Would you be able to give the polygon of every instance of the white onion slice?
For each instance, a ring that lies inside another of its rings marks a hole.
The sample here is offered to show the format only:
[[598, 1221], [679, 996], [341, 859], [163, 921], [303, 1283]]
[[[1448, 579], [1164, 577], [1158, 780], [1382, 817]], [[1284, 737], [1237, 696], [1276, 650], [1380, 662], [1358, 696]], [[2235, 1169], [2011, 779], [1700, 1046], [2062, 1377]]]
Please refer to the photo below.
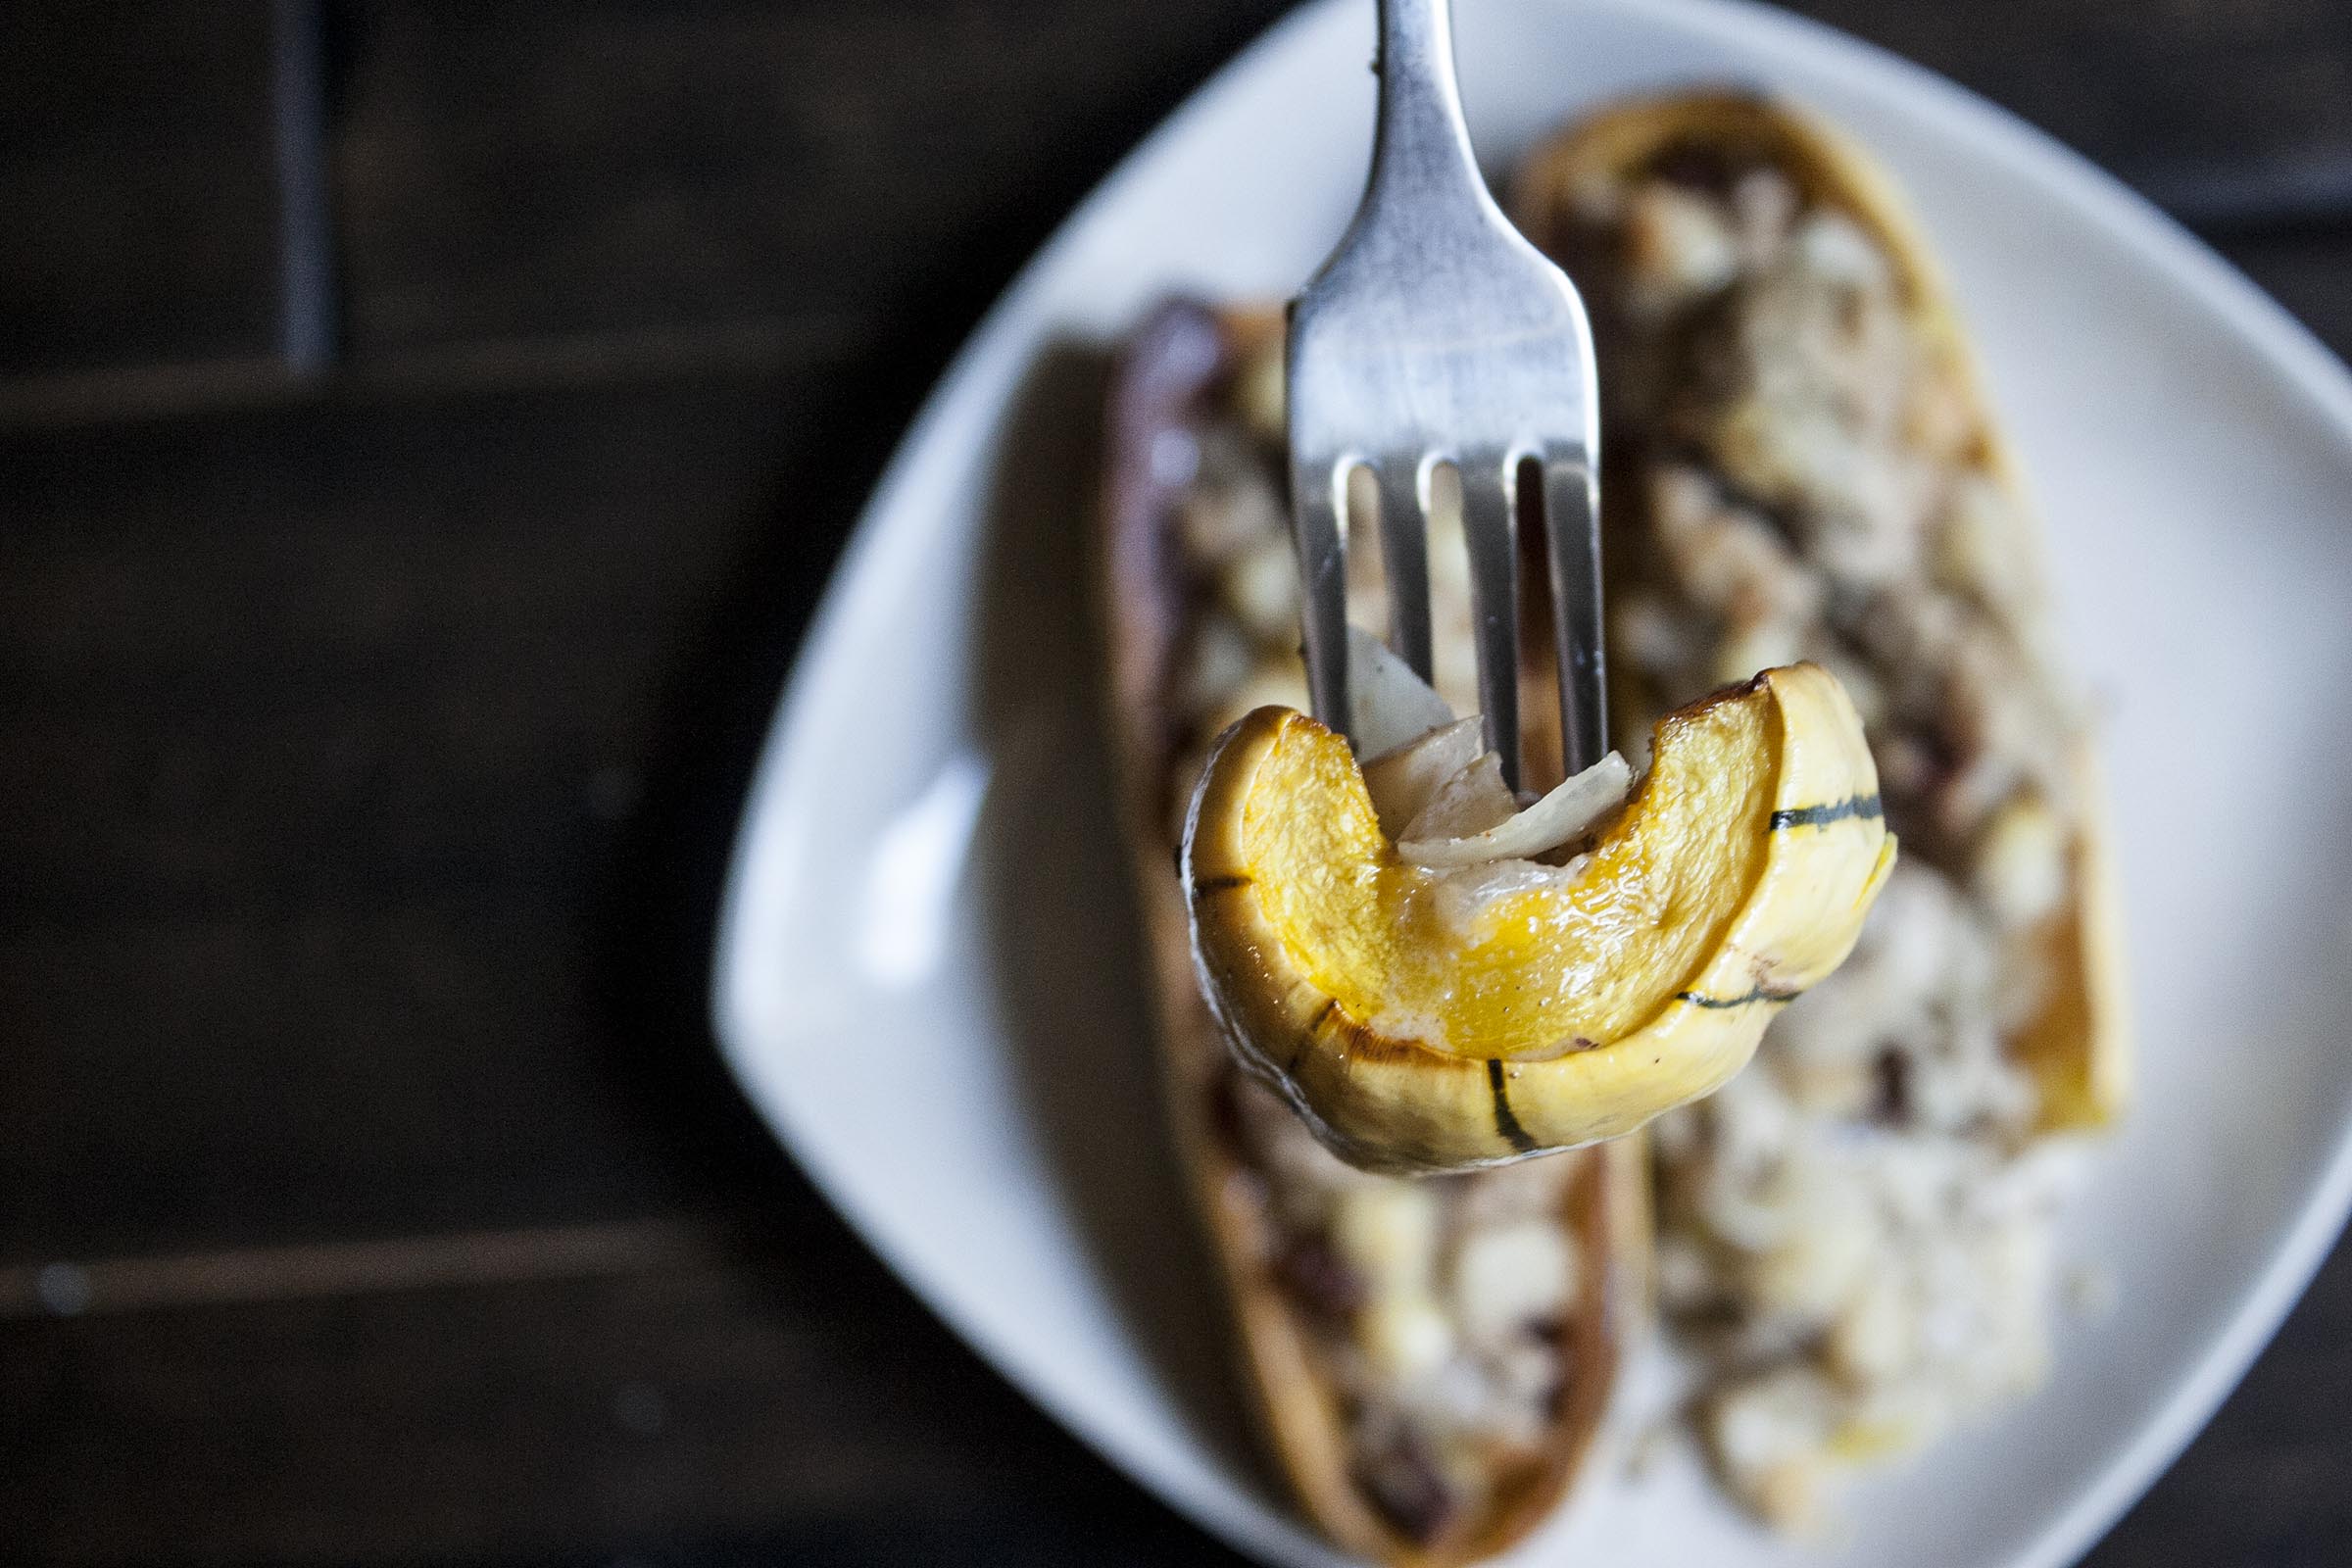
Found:
[[1440, 786], [1404, 830], [1400, 840], [1447, 843], [1486, 833], [1507, 822], [1520, 809], [1516, 799], [1502, 779], [1498, 755], [1485, 752]]
[[1396, 839], [1424, 808], [1442, 785], [1478, 760], [1483, 743], [1483, 721], [1476, 715], [1437, 727], [1365, 762], [1362, 773], [1383, 832]]
[[[1632, 783], [1631, 767], [1614, 750], [1596, 763], [1560, 784], [1536, 803], [1484, 830], [1456, 831], [1445, 837], [1423, 837], [1423, 820], [1418, 817], [1396, 848], [1401, 859], [1434, 868], [1477, 864], [1502, 858], [1531, 858], [1579, 838], [1624, 801]], [[1495, 783], [1499, 787], [1498, 762], [1490, 752], [1479, 762], [1496, 764]]]
[[1455, 719], [1449, 706], [1402, 660], [1364, 630], [1350, 625], [1348, 650], [1348, 732], [1358, 758], [1377, 757]]

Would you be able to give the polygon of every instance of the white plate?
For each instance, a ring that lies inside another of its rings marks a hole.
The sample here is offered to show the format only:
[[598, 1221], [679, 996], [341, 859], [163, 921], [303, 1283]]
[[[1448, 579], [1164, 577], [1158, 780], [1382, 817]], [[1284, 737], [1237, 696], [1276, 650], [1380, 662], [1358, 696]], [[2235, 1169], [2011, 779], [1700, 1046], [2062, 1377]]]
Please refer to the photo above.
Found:
[[[1460, 60], [1481, 152], [1502, 166], [1577, 106], [1632, 87], [1725, 78], [1787, 89], [1858, 131], [1911, 190], [1949, 269], [2044, 507], [2072, 652], [2113, 701], [2109, 753], [2130, 906], [2143, 1089], [2129, 1128], [2104, 1151], [2068, 1246], [2115, 1270], [2119, 1305], [2102, 1322], [2066, 1325], [2047, 1391], [1851, 1494], [1851, 1534], [1833, 1547], [1773, 1543], [1730, 1513], [1687, 1460], [1631, 1479], [1603, 1464], [1526, 1555], [1636, 1564], [2053, 1565], [2081, 1552], [2196, 1430], [2273, 1330], [2337, 1229], [2352, 1192], [2352, 388], [2336, 363], [2241, 278], [2115, 183], [2023, 125], [1930, 74], [1811, 24], [1720, 2], [1474, 0], [1460, 9]], [[817, 1184], [945, 1319], [1075, 1432], [1210, 1530], [1273, 1562], [1333, 1561], [1283, 1510], [1250, 1457], [1207, 1280], [1166, 1148], [1094, 719], [1081, 567], [1096, 397], [1084, 360], [1169, 290], [1269, 300], [1291, 291], [1333, 243], [1359, 190], [1371, 126], [1369, 0], [1326, 0], [1282, 24], [1204, 88], [1081, 207], [985, 321], [898, 451], [808, 637], [747, 808], [722, 931], [713, 997], [719, 1037], [748, 1093]]]

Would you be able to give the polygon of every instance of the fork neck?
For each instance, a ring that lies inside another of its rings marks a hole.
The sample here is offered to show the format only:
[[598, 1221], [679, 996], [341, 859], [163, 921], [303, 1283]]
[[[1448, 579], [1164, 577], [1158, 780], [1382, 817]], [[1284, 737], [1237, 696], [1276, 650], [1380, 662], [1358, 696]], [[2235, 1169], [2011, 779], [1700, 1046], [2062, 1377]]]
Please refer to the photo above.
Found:
[[1450, 0], [1379, 0], [1380, 41], [1377, 68], [1380, 79], [1379, 108], [1370, 182], [1373, 192], [1428, 206], [1466, 196], [1475, 201], [1485, 194], [1463, 117], [1454, 62]]

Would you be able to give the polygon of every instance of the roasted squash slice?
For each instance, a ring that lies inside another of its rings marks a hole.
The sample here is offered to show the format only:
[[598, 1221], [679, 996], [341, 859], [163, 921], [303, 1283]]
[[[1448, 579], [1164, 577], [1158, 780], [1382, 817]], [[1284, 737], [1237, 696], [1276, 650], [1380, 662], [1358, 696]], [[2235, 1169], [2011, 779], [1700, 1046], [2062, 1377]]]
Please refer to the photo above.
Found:
[[1836, 680], [1812, 665], [1773, 670], [1659, 721], [1649, 775], [1586, 855], [1561, 867], [1519, 858], [1437, 869], [1398, 858], [1345, 740], [1298, 711], [1270, 707], [1242, 719], [1217, 747], [1195, 799], [1184, 865], [1200, 975], [1238, 1054], [1280, 1088], [1344, 1156], [1370, 1169], [1440, 1170], [1494, 1163], [1628, 1134], [1661, 1111], [1712, 1091], [1748, 1060], [1773, 1012], [1841, 961], [1894, 858], [1858, 718]]

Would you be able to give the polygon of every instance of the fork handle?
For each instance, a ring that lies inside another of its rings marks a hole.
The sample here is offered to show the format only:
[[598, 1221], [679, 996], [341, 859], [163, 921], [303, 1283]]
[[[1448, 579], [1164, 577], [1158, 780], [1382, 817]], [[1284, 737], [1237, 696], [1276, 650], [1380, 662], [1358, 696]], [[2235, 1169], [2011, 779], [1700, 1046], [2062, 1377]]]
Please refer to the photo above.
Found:
[[1380, 82], [1378, 115], [1370, 181], [1371, 191], [1388, 202], [1387, 212], [1425, 214], [1432, 233], [1453, 217], [1443, 210], [1466, 199], [1475, 204], [1488, 199], [1466, 127], [1455, 69], [1450, 0], [1379, 0], [1380, 42], [1376, 68]]

